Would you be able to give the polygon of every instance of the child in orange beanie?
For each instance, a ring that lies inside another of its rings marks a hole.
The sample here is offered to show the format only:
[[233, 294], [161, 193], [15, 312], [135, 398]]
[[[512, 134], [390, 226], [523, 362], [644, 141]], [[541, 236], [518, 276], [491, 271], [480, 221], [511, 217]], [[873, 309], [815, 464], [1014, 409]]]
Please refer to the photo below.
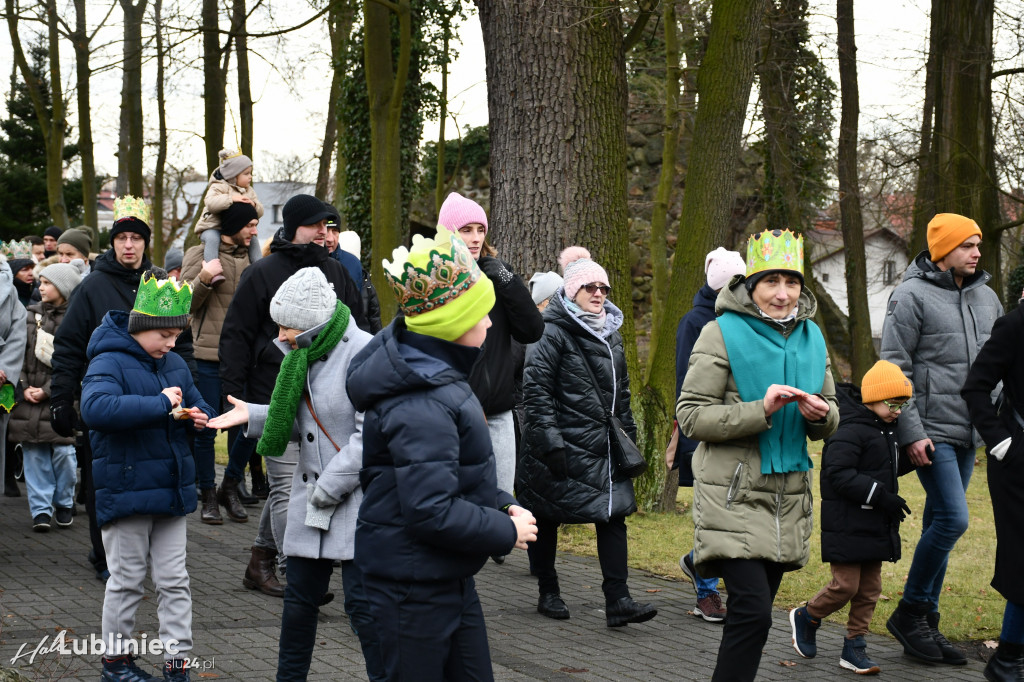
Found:
[[881, 360], [865, 373], [860, 389], [851, 384], [836, 385], [840, 408], [840, 424], [834, 435], [829, 438], [822, 453], [821, 496], [822, 560], [830, 563], [833, 580], [805, 605], [790, 612], [793, 646], [801, 657], [812, 658], [816, 655], [816, 635], [821, 619], [851, 603], [840, 666], [859, 674], [876, 674], [881, 669], [867, 657], [864, 638], [881, 592], [881, 562], [900, 560], [899, 523], [911, 512], [905, 500], [898, 495], [897, 477], [912, 470], [909, 461], [899, 457], [896, 422], [901, 410], [912, 398], [912, 385], [896, 364]]

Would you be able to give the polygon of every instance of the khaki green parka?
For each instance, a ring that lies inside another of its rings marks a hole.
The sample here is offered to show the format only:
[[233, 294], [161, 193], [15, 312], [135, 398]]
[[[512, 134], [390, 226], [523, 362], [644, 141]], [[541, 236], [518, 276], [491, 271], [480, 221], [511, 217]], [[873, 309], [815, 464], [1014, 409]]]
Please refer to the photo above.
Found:
[[[702, 577], [714, 577], [722, 575], [715, 562], [725, 559], [762, 559], [783, 564], [786, 571], [804, 567], [809, 557], [809, 540], [813, 526], [811, 471], [762, 475], [758, 435], [772, 426], [761, 399], [743, 402], [738, 393], [718, 320], [706, 324], [692, 351], [685, 380], [675, 409], [682, 434], [700, 442], [693, 456], [694, 492], [695, 562]], [[753, 316], [777, 327], [780, 334], [789, 335], [799, 324], [810, 323], [818, 305], [806, 287], [799, 296], [796, 318], [782, 324], [763, 317], [739, 277], [720, 292], [716, 302], [716, 316], [727, 311]], [[828, 357], [821, 395], [829, 404], [829, 412], [821, 422], [807, 422], [807, 436], [812, 440], [822, 440], [835, 432], [840, 416]]]

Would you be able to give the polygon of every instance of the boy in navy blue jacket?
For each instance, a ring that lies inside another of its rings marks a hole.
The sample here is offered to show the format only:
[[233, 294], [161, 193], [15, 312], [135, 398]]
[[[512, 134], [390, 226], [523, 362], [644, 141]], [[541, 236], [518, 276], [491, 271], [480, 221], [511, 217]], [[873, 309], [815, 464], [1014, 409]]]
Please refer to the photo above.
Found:
[[178, 335], [187, 328], [192, 289], [169, 278], [162, 269], [155, 268], [143, 274], [132, 312], [110, 311], [92, 335], [86, 352], [91, 362], [82, 384], [81, 413], [91, 435], [97, 514], [110, 573], [105, 595], [101, 630], [105, 647], [102, 680], [133, 682], [154, 678], [136, 666], [130, 645], [137, 607], [142, 599], [148, 563], [158, 595], [159, 636], [165, 658], [163, 679], [188, 682], [187, 655], [192, 650], [190, 581], [186, 570], [186, 515], [197, 509], [196, 468], [187, 443], [186, 427], [201, 430], [216, 413], [202, 398], [183, 359], [170, 352]]
[[840, 425], [828, 440], [822, 455], [821, 488], [822, 559], [830, 564], [833, 579], [804, 606], [790, 611], [793, 646], [801, 657], [812, 658], [816, 655], [816, 631], [822, 619], [851, 603], [840, 666], [859, 674], [877, 674], [881, 669], [866, 656], [865, 636], [881, 591], [881, 562], [900, 560], [899, 523], [911, 512], [904, 499], [898, 495], [898, 476], [911, 471], [909, 460], [899, 457], [896, 422], [901, 410], [912, 397], [913, 387], [897, 365], [881, 360], [865, 373], [860, 390], [850, 384], [839, 384]]
[[372, 339], [352, 361], [347, 376], [347, 389], [355, 409], [364, 411], [362, 488], [364, 492], [355, 533], [355, 560], [363, 574], [364, 590], [377, 626], [388, 681], [493, 680], [485, 625], [473, 578], [490, 555], [503, 555], [536, 539], [535, 518], [496, 484], [495, 462], [483, 409], [466, 382], [490, 325], [487, 314], [496, 301], [492, 284], [480, 270], [459, 236], [442, 227], [433, 240], [414, 236], [412, 252], [397, 248], [394, 265], [385, 261], [385, 270], [404, 314]]

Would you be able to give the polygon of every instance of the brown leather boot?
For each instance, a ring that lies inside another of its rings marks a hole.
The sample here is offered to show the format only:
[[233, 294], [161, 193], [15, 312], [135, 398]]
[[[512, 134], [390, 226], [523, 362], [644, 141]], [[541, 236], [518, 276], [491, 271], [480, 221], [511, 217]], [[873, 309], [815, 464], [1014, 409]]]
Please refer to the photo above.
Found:
[[217, 500], [219, 504], [224, 506], [226, 512], [229, 519], [236, 522], [247, 522], [248, 515], [241, 502], [238, 496], [238, 486], [239, 480], [227, 477], [225, 477], [222, 482], [220, 487], [217, 492]]
[[253, 546], [250, 560], [243, 579], [243, 584], [247, 589], [259, 591], [270, 596], [283, 597], [284, 588], [278, 580], [275, 571], [277, 552], [269, 549]]
[[216, 488], [209, 488], [200, 491], [201, 505], [201, 519], [202, 523], [212, 525], [219, 525], [223, 524], [223, 519], [220, 513], [217, 497], [217, 492]]

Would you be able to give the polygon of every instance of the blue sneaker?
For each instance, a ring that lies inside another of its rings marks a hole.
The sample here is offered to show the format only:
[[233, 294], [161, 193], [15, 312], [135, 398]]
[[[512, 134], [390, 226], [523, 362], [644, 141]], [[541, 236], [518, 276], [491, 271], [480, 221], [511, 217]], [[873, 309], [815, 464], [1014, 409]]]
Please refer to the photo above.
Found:
[[165, 661], [163, 676], [166, 682], [190, 682], [190, 676], [188, 666], [188, 661], [185, 659], [174, 659]]
[[859, 635], [851, 639], [849, 638], [844, 638], [844, 645], [840, 661], [841, 667], [863, 675], [876, 674], [880, 672], [880, 667], [868, 658], [866, 654], [866, 644], [863, 636]]
[[138, 682], [155, 679], [155, 678], [137, 667], [132, 656], [125, 655], [112, 659], [102, 657], [103, 672], [102, 670], [101, 682]]
[[800, 607], [790, 611], [789, 617], [792, 630], [792, 642], [795, 650], [803, 658], [814, 658], [816, 654], [816, 632], [820, 625], [820, 619], [814, 619], [808, 613], [806, 607]]

